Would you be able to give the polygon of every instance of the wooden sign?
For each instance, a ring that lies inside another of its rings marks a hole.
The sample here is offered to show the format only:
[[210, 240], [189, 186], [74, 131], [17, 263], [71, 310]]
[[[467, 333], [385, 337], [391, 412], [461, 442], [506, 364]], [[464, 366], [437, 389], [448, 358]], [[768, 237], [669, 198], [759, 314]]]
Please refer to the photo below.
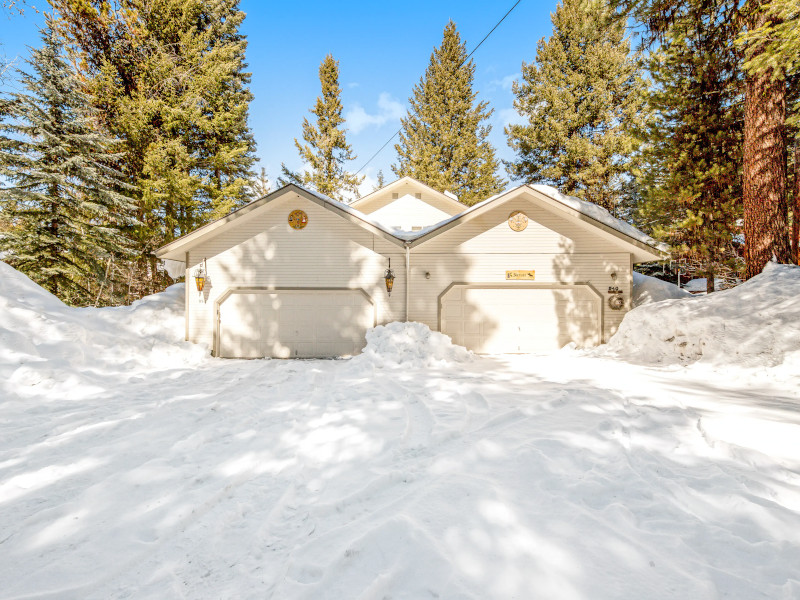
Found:
[[511, 270], [506, 272], [506, 280], [535, 280], [535, 270]]

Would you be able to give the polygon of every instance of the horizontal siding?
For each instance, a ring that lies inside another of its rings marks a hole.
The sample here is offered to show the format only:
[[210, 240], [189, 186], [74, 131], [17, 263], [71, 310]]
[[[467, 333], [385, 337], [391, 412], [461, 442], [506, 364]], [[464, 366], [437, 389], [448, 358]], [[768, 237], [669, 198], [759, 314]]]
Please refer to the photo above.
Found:
[[387, 206], [397, 199], [392, 198], [392, 193], [397, 193], [399, 199], [408, 194], [413, 197], [417, 193], [421, 193], [421, 200], [450, 216], [459, 214], [468, 208], [466, 205], [451, 203], [431, 193], [430, 190], [416, 186], [410, 183], [406, 183], [383, 193], [378, 193], [363, 202], [357, 202], [353, 203], [353, 207], [365, 214], [370, 214]]
[[[555, 253], [625, 252], [627, 248], [615, 243], [610, 237], [585, 224], [572, 220], [534, 202], [524, 196], [520, 196], [467, 221], [419, 245], [414, 251], [425, 253], [464, 253], [468, 254], [517, 252], [524, 253]], [[522, 211], [529, 219], [526, 229], [520, 232], [511, 231], [508, 222], [509, 216], [516, 211]]]
[[[211, 240], [192, 249], [189, 256], [190, 271], [192, 275], [205, 257], [208, 271], [205, 289], [202, 294], [193, 289], [189, 292], [189, 340], [212, 345], [215, 301], [230, 287], [255, 287], [278, 288], [293, 287], [362, 288], [376, 303], [378, 323], [404, 319], [405, 313], [405, 256], [402, 248], [376, 236], [327, 209], [293, 194], [275, 201], [252, 218], [232, 226]], [[303, 230], [294, 230], [288, 224], [288, 214], [295, 209], [305, 210], [310, 220]], [[387, 297], [383, 276], [390, 257], [396, 277], [392, 298]]]
[[449, 218], [449, 214], [424, 201], [405, 196], [370, 214], [371, 218], [380, 223], [406, 231], [412, 231], [416, 227], [421, 228], [438, 223]]
[[[292, 194], [265, 205], [249, 218], [234, 222], [215, 237], [193, 248], [189, 256], [188, 339], [212, 346], [215, 301], [230, 287], [294, 288], [361, 288], [375, 301], [378, 324], [405, 319], [405, 250], [315, 203]], [[608, 239], [521, 197], [463, 224], [411, 250], [411, 266], [409, 319], [438, 328], [438, 297], [453, 282], [489, 284], [524, 284], [528, 281], [508, 282], [505, 277], [506, 270], [536, 270], [535, 283], [569, 284], [588, 283], [601, 294], [604, 342], [615, 332], [631, 302], [631, 255]], [[616, 284], [625, 293], [626, 309], [612, 312], [607, 303], [607, 288], [615, 283], [609, 274], [618, 273]], [[522, 232], [512, 232], [507, 223], [509, 213], [520, 209], [529, 216], [528, 227]], [[304, 230], [294, 231], [288, 224], [288, 214], [297, 208], [306, 211], [310, 221]], [[194, 289], [192, 275], [206, 257], [208, 272], [207, 287], [201, 294]], [[390, 259], [396, 278], [391, 299], [387, 295], [382, 277]]]
[[[630, 253], [600, 254], [428, 254], [412, 251], [410, 284], [411, 296], [409, 311], [409, 320], [425, 323], [434, 330], [438, 328], [438, 297], [453, 283], [469, 283], [523, 285], [530, 283], [545, 284], [588, 283], [601, 294], [603, 309], [603, 336], [606, 341], [617, 329], [625, 313], [630, 307], [631, 290]], [[623, 291], [627, 307], [620, 311], [612, 311], [607, 304], [608, 288], [615, 284], [611, 277], [612, 271], [617, 273], [616, 285]], [[534, 281], [509, 281], [505, 279], [507, 270], [535, 270]]]

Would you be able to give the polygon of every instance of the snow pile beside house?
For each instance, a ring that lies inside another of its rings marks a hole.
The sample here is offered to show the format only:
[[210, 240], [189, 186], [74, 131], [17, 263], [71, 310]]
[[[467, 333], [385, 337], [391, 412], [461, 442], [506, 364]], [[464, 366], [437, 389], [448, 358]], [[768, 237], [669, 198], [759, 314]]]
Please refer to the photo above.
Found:
[[664, 300], [690, 297], [693, 295], [675, 285], [659, 279], [634, 272], [633, 275], [633, 306], [636, 307]]
[[0, 295], [0, 378], [12, 383], [28, 387], [32, 393], [56, 388], [63, 392], [72, 387], [82, 387], [85, 393], [87, 383], [102, 376], [104, 370], [129, 372], [131, 376], [142, 370], [148, 371], [170, 369], [204, 360], [207, 353], [204, 348], [183, 342], [183, 284], [172, 285], [167, 291], [140, 300], [128, 307], [108, 308], [74, 308], [63, 304], [60, 300], [8, 265], [0, 261], [0, 279], [4, 283]]
[[633, 362], [651, 364], [689, 363], [699, 361], [717, 365], [725, 364], [746, 367], [800, 367], [800, 267], [769, 263], [761, 274], [735, 288], [689, 299], [658, 302], [638, 307], [626, 315], [619, 329], [604, 350]]
[[362, 354], [353, 360], [360, 361], [367, 361], [379, 367], [412, 367], [419, 368], [443, 363], [471, 361], [475, 356], [465, 348], [453, 344], [450, 337], [432, 330], [424, 324], [415, 322], [393, 322], [383, 326], [378, 326], [368, 331], [366, 335], [367, 345]]

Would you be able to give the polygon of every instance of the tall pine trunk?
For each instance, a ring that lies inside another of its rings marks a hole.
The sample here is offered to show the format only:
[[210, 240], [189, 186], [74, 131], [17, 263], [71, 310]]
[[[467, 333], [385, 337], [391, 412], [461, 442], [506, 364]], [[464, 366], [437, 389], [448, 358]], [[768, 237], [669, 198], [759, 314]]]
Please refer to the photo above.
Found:
[[792, 221], [792, 234], [791, 245], [793, 262], [800, 265], [800, 140], [795, 136], [794, 145], [794, 175]]
[[[774, 256], [782, 263], [790, 262], [791, 258], [788, 235], [788, 207], [787, 203], [785, 122], [786, 114], [786, 81], [782, 74], [776, 74], [770, 69], [760, 73], [748, 73], [746, 77], [744, 125], [743, 170], [743, 194], [746, 278], [750, 278], [760, 273], [767, 262]], [[762, 13], [757, 13], [753, 19], [752, 25], [755, 29], [765, 23], [767, 17]]]

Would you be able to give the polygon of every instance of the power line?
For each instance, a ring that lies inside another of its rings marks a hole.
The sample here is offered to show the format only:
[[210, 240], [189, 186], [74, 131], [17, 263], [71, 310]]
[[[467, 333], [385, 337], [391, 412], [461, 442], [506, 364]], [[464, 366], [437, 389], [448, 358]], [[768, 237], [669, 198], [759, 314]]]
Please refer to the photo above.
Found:
[[[486, 35], [457, 67], [456, 70], [460, 69], [480, 47], [508, 16], [522, 0], [517, 0], [514, 4]], [[401, 127], [363, 164], [353, 175], [357, 175], [365, 168], [369, 165], [371, 161], [375, 159], [380, 153], [401, 131], [403, 127]], [[416, 111], [414, 113], [410, 113], [409, 116], [412, 116]]]

